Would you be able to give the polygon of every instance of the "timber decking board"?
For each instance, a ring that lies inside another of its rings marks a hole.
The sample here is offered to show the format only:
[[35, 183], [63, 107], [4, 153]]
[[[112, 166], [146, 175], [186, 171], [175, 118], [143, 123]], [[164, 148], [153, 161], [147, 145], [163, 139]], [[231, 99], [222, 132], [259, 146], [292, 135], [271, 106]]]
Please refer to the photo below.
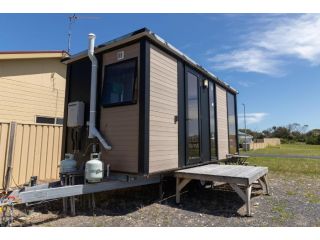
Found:
[[207, 165], [185, 169], [176, 171], [174, 176], [182, 178], [217, 181], [249, 185], [261, 177], [268, 173], [268, 167], [243, 166], [235, 165], [226, 165], [211, 164]]

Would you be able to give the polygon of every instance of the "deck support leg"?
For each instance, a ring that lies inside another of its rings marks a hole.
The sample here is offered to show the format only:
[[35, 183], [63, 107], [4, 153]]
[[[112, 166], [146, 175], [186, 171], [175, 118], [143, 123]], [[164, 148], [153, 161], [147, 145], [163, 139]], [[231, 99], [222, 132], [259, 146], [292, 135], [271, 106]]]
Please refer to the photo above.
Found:
[[180, 180], [177, 176], [176, 181], [176, 203], [179, 204], [180, 202], [180, 195], [179, 184]]
[[181, 179], [177, 177], [176, 180], [176, 203], [179, 204], [180, 202], [180, 193], [183, 188], [192, 180], [190, 179]]
[[252, 185], [250, 185], [246, 187], [246, 195], [247, 199], [246, 202], [247, 216], [251, 216], [251, 195]]
[[160, 176], [159, 191], [159, 196], [160, 200], [163, 200], [164, 193], [163, 192], [163, 180], [161, 176]]
[[242, 191], [238, 185], [231, 183], [229, 184], [241, 198], [246, 204], [247, 216], [251, 216], [251, 195], [252, 185], [250, 185], [246, 186], [246, 190], [245, 193]]
[[259, 179], [258, 180], [259, 183], [263, 189], [263, 191], [266, 195], [270, 195], [270, 191], [268, 182], [267, 177], [265, 174], [264, 176], [263, 176]]
[[261, 179], [264, 183], [266, 187], [266, 194], [269, 195], [270, 195], [270, 191], [269, 184], [267, 177], [267, 175], [264, 175]]
[[95, 200], [95, 196], [93, 192], [91, 195], [91, 200], [92, 198], [91, 202], [92, 206], [90, 207], [92, 207], [92, 211], [94, 212], [96, 207]]
[[63, 213], [66, 214], [67, 214], [67, 198], [63, 198], [62, 200], [63, 204]]
[[267, 189], [266, 185], [262, 179], [261, 177], [259, 180], [258, 178], [258, 181], [263, 190], [263, 193], [266, 194], [267, 194]]

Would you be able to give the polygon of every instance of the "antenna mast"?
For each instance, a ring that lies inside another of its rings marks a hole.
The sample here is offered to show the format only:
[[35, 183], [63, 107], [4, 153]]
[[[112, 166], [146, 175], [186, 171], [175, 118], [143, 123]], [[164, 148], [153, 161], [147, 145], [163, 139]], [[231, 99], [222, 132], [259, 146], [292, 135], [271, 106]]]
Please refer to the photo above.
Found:
[[79, 16], [81, 17], [76, 16], [76, 14], [72, 14], [74, 15], [68, 17], [69, 21], [68, 26], [68, 46], [67, 50], [68, 54], [71, 54], [71, 45], [72, 29], [72, 25], [77, 21], [75, 20], [84, 19], [99, 19], [99, 17], [83, 17]]
[[68, 17], [69, 18], [68, 33], [68, 46], [67, 51], [69, 55], [71, 52], [71, 37], [72, 33], [71, 32], [72, 24], [75, 23], [76, 19], [77, 21], [77, 17], [74, 13], [73, 15]]

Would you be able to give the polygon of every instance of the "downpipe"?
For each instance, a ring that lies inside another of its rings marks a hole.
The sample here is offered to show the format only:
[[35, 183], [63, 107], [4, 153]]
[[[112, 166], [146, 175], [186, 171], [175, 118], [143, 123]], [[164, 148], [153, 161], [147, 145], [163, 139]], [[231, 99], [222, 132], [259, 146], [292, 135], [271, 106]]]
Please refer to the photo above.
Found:
[[88, 35], [89, 41], [88, 55], [92, 63], [91, 78], [90, 102], [90, 109], [89, 130], [89, 134], [88, 138], [92, 139], [93, 138], [97, 137], [100, 142], [105, 149], [107, 150], [111, 150], [112, 148], [106, 141], [102, 136], [100, 132], [97, 129], [95, 123], [96, 125], [96, 105], [97, 83], [97, 78], [98, 62], [94, 54], [95, 38], [96, 38], [95, 34], [91, 33]]

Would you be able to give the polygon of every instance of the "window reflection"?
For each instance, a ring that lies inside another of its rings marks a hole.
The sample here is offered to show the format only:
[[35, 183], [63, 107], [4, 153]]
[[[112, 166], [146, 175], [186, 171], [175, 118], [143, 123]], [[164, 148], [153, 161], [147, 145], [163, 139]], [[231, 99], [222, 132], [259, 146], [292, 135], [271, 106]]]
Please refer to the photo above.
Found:
[[229, 151], [232, 155], [233, 154], [237, 152], [236, 130], [236, 126], [235, 109], [235, 97], [233, 94], [229, 93], [227, 95], [228, 113], [228, 122], [229, 140]]
[[187, 77], [187, 125], [188, 131], [187, 142], [188, 160], [191, 161], [199, 159], [200, 155], [200, 150], [199, 127], [199, 120], [198, 97], [198, 80], [196, 76], [188, 72]]

